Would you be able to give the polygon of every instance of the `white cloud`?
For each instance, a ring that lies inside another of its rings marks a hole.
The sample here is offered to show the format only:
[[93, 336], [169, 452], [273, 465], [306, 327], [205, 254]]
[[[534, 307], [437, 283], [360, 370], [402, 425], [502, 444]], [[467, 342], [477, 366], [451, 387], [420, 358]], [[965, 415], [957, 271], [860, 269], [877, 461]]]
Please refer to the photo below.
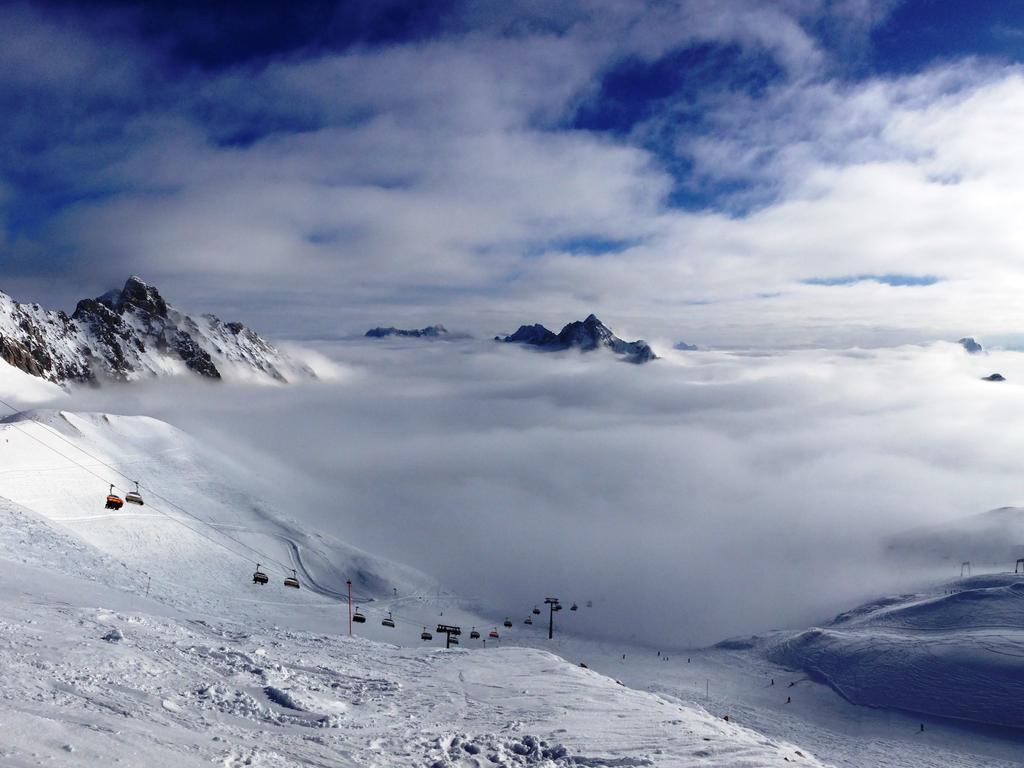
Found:
[[[501, 37], [488, 28], [443, 35], [436, 40], [279, 61], [208, 76], [190, 75], [173, 91], [175, 99], [128, 118], [123, 133], [132, 139], [93, 181], [122, 192], [73, 205], [49, 234], [48, 248], [84, 259], [86, 292], [97, 292], [129, 272], [143, 273], [183, 305], [242, 312], [251, 324], [281, 334], [334, 333], [412, 316], [494, 331], [542, 316], [596, 311], [623, 317], [640, 336], [682, 336], [706, 343], [839, 343], [1014, 330], [1019, 291], [1019, 177], [1024, 160], [1015, 137], [1024, 98], [1020, 72], [978, 62], [958, 62], [909, 77], [849, 83], [829, 80], [827, 62], [798, 22], [824, 12], [818, 3], [671, 3], [639, 15], [616, 3], [575, 6]], [[741, 201], [757, 203], [749, 213], [683, 212], [665, 204], [672, 182], [659, 157], [630, 143], [662, 121], [671, 127], [672, 109], [629, 138], [616, 140], [564, 127], [605, 69], [626, 56], [655, 57], [696, 40], [715, 40], [772, 52], [790, 72], [757, 99], [736, 94], [709, 103], [712, 132], [679, 142], [700, 180], [751, 185]], [[934, 274], [945, 281], [928, 288], [804, 286], [804, 278], [870, 273]], [[601, 256], [567, 251], [563, 240], [624, 242]], [[853, 2], [846, 10], [866, 29], [887, 7]], [[283, 127], [249, 144], [223, 143], [227, 135]]]
[[[807, 351], [758, 356], [663, 351], [666, 359], [637, 368], [601, 354], [543, 354], [488, 342], [377, 342], [360, 340], [325, 347], [347, 372], [341, 382], [298, 388], [189, 392], [180, 385], [77, 393], [72, 408], [129, 409], [160, 415], [247, 462], [256, 476], [281, 478], [291, 514], [311, 526], [436, 575], [463, 594], [479, 596], [496, 612], [515, 614], [552, 591], [567, 600], [596, 600], [592, 631], [667, 645], [715, 641], [727, 635], [816, 622], [864, 597], [907, 586], [924, 571], [897, 572], [879, 556], [885, 536], [927, 522], [943, 522], [1019, 500], [1019, 463], [1024, 437], [1006, 426], [1024, 418], [1018, 389], [1024, 378], [1024, 358], [1018, 352], [971, 356], [954, 344], [849, 352]], [[979, 381], [995, 369], [1009, 377], [1004, 385]], [[267, 456], [292, 468], [263, 467]]]

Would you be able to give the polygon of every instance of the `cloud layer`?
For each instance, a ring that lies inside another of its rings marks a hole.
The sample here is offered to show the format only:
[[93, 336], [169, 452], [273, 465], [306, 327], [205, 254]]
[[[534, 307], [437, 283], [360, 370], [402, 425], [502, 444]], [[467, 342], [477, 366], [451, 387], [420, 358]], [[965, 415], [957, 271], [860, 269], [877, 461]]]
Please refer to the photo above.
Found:
[[[375, 322], [462, 322], [497, 330], [532, 315], [604, 313], [649, 338], [685, 333], [717, 344], [804, 344], [922, 339], [968, 332], [1013, 333], [1020, 285], [1020, 147], [1015, 135], [1024, 103], [1024, 80], [1017, 66], [982, 58], [939, 60], [914, 73], [852, 75], [854, 62], [871, 56], [871, 33], [887, 20], [894, 3], [734, 2], [710, 4], [694, 0], [641, 7], [610, 3], [561, 4], [554, 12], [518, 4], [453, 6], [429, 18], [392, 13], [404, 26], [334, 8], [317, 34], [284, 25], [273, 47], [251, 29], [235, 30], [241, 43], [217, 49], [218, 28], [201, 18], [167, 19], [163, 38], [154, 19], [112, 8], [83, 17], [64, 5], [14, 4], [1, 9], [0, 101], [11, 116], [0, 132], [9, 162], [0, 166], [5, 289], [22, 298], [70, 302], [84, 287], [96, 294], [134, 271], [199, 305], [243, 318], [277, 335], [329, 336]], [[863, 274], [937, 277], [935, 285], [822, 285], [822, 281]]]
[[[918, 579], [956, 576], [915, 561], [902, 571], [880, 556], [886, 537], [918, 525], [948, 521], [1020, 500], [1018, 459], [1024, 443], [1011, 428], [1023, 415], [1016, 380], [1024, 380], [1024, 361], [1018, 352], [971, 356], [954, 344], [844, 352], [809, 351], [762, 355], [675, 353], [640, 369], [599, 353], [541, 354], [486, 342], [355, 342], [332, 344], [327, 350], [347, 371], [337, 382], [299, 389], [262, 388], [244, 393], [200, 387], [191, 395], [179, 385], [76, 393], [73, 406], [157, 414], [210, 441], [253, 468], [254, 476], [276, 479], [287, 512], [308, 525], [430, 573], [500, 615], [521, 613], [550, 593], [598, 607], [579, 618], [592, 633], [677, 647], [775, 627], [808, 625], [883, 591], [908, 589]], [[1003, 385], [979, 381], [995, 369], [1009, 377]]]

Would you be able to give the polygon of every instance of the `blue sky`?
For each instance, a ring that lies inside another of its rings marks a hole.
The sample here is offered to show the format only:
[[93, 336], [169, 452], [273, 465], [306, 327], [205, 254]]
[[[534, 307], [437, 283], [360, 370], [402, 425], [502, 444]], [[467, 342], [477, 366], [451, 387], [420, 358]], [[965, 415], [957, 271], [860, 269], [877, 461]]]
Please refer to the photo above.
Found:
[[[195, 304], [212, 304], [282, 333], [303, 335], [325, 323], [359, 325], [382, 305], [411, 318], [442, 322], [441, 307], [469, 325], [500, 302], [500, 317], [558, 321], [581, 310], [603, 309], [652, 334], [680, 325], [707, 330], [764, 316], [758, 298], [771, 294], [775, 322], [800, 341], [802, 317], [832, 308], [831, 326], [881, 324], [909, 337], [960, 329], [972, 316], [938, 318], [927, 310], [946, 291], [993, 301], [978, 275], [1016, 275], [1013, 227], [1002, 230], [980, 202], [992, 196], [1010, 209], [1015, 189], [1000, 187], [1018, 155], [1012, 124], [1024, 47], [1024, 10], [1010, 3], [846, 0], [460, 3], [455, 2], [261, 3], [13, 3], [0, 7], [0, 108], [11, 117], [0, 125], [0, 291], [67, 307], [81, 293], [97, 293], [136, 271]], [[1009, 163], [953, 149], [991, 140], [1002, 130]], [[919, 306], [908, 306], [908, 287], [936, 292]], [[454, 292], [466, 299], [453, 309], [434, 298]], [[988, 260], [980, 271], [966, 265], [976, 255]]]

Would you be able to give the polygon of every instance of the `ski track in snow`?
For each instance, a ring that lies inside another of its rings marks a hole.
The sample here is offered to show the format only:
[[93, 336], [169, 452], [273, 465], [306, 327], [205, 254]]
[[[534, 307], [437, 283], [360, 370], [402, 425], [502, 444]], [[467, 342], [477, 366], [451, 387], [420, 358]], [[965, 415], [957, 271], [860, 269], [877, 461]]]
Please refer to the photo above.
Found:
[[[649, 649], [601, 643], [562, 634], [549, 644], [540, 626], [502, 631], [502, 641], [449, 650], [416, 643], [421, 625], [444, 621], [486, 630], [495, 619], [474, 613], [423, 575], [303, 529], [270, 509], [246, 483], [246, 471], [210, 454], [173, 428], [151, 419], [42, 411], [37, 417], [97, 457], [128, 471], [209, 523], [202, 531], [216, 539], [218, 531], [272, 556], [270, 586], [251, 585], [253, 562], [225, 551], [157, 512], [160, 502], [113, 512], [102, 509], [104, 482], [36, 443], [33, 434], [105, 477], [110, 471], [30, 421], [0, 424], [0, 656], [5, 684], [0, 692], [0, 765], [292, 766], [530, 766], [561, 767], [822, 765], [891, 768], [1005, 768], [1024, 765], [1024, 737], [928, 718], [926, 734], [916, 731], [922, 716], [856, 706], [806, 675], [766, 660], [764, 646], [674, 652], [669, 661]], [[1019, 658], [1021, 644], [1005, 633], [1021, 631], [1017, 588], [977, 579], [983, 594], [890, 600], [850, 612], [828, 628], [844, 654], [890, 643], [901, 653], [961, 642], [949, 632], [972, 633], [975, 652]], [[339, 602], [346, 576], [354, 576], [360, 606], [369, 618], [353, 640], [342, 636], [347, 608]], [[979, 622], [969, 611], [980, 600], [1006, 608], [997, 622]], [[296, 569], [305, 587], [297, 591], [281, 588], [282, 566]], [[395, 611], [398, 629], [384, 629], [378, 622], [387, 610]], [[826, 633], [811, 631], [812, 650]], [[894, 659], [876, 670], [883, 680]]]
[[[283, 590], [278, 565], [267, 588], [250, 584], [252, 565], [156, 512], [159, 502], [117, 513], [102, 509], [105, 483], [30, 439], [30, 433], [91, 468], [96, 465], [29, 420], [0, 425], [0, 666], [5, 672], [0, 697], [0, 765], [9, 766], [114, 764], [160, 766], [525, 766], [562, 767], [822, 765], [802, 749], [652, 693], [626, 688], [612, 679], [539, 649], [489, 646], [444, 650], [435, 643], [412, 648], [341, 635], [346, 609], [336, 601], [347, 573], [355, 575], [374, 619], [359, 630], [375, 639], [411, 639], [419, 635], [406, 616], [488, 626], [488, 619], [467, 613], [451, 595], [443, 596], [427, 577], [282, 521], [244, 487], [244, 472], [204, 452], [176, 430], [153, 419], [43, 412], [36, 416], [102, 460], [120, 467], [126, 455], [143, 482], [243, 542], [296, 568], [310, 589]], [[381, 611], [391, 608], [400, 620], [398, 631], [379, 626]]]

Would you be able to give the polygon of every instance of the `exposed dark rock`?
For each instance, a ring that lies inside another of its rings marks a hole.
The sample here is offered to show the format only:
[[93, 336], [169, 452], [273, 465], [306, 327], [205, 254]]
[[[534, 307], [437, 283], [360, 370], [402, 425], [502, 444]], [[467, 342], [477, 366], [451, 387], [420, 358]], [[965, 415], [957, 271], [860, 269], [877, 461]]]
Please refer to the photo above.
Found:
[[698, 346], [681, 341], [676, 343], [673, 348], [680, 351], [698, 351]]
[[997, 372], [981, 378], [985, 381], [1001, 382], [1006, 380], [1004, 376]]
[[522, 343], [537, 346], [550, 346], [558, 343], [558, 335], [551, 331], [541, 324], [535, 324], [533, 325], [521, 325], [517, 331], [511, 335], [503, 337], [505, 338], [495, 336], [495, 340], [513, 343]]
[[522, 325], [514, 334], [496, 339], [508, 343], [521, 343], [546, 351], [554, 351], [574, 348], [583, 351], [590, 351], [600, 348], [607, 348], [620, 355], [630, 362], [642, 363], [657, 359], [657, 356], [648, 344], [642, 340], [627, 342], [614, 335], [595, 315], [591, 314], [583, 321], [578, 321], [567, 324], [557, 335], [542, 325]]
[[968, 353], [973, 354], [981, 353], [983, 349], [982, 345], [977, 342], [973, 337], [965, 337], [958, 340], [958, 342]]
[[401, 329], [393, 327], [378, 327], [368, 330], [365, 335], [366, 337], [377, 338], [381, 338], [392, 336], [419, 338], [439, 338], [448, 335], [447, 329], [443, 326], [439, 324], [438, 325], [428, 326], [421, 329]]
[[285, 373], [302, 378], [316, 378], [308, 367], [294, 362], [241, 323], [224, 323], [211, 314], [196, 319], [176, 310], [165, 301], [156, 288], [133, 276], [120, 291], [112, 290], [95, 299], [82, 299], [70, 319], [65, 313], [47, 311], [36, 305], [21, 305], [0, 292], [0, 359], [33, 375], [57, 382], [93, 382], [106, 379], [123, 380], [175, 372], [177, 360], [189, 371], [214, 381], [222, 378], [222, 365], [230, 365], [233, 370], [250, 370], [285, 383]]

